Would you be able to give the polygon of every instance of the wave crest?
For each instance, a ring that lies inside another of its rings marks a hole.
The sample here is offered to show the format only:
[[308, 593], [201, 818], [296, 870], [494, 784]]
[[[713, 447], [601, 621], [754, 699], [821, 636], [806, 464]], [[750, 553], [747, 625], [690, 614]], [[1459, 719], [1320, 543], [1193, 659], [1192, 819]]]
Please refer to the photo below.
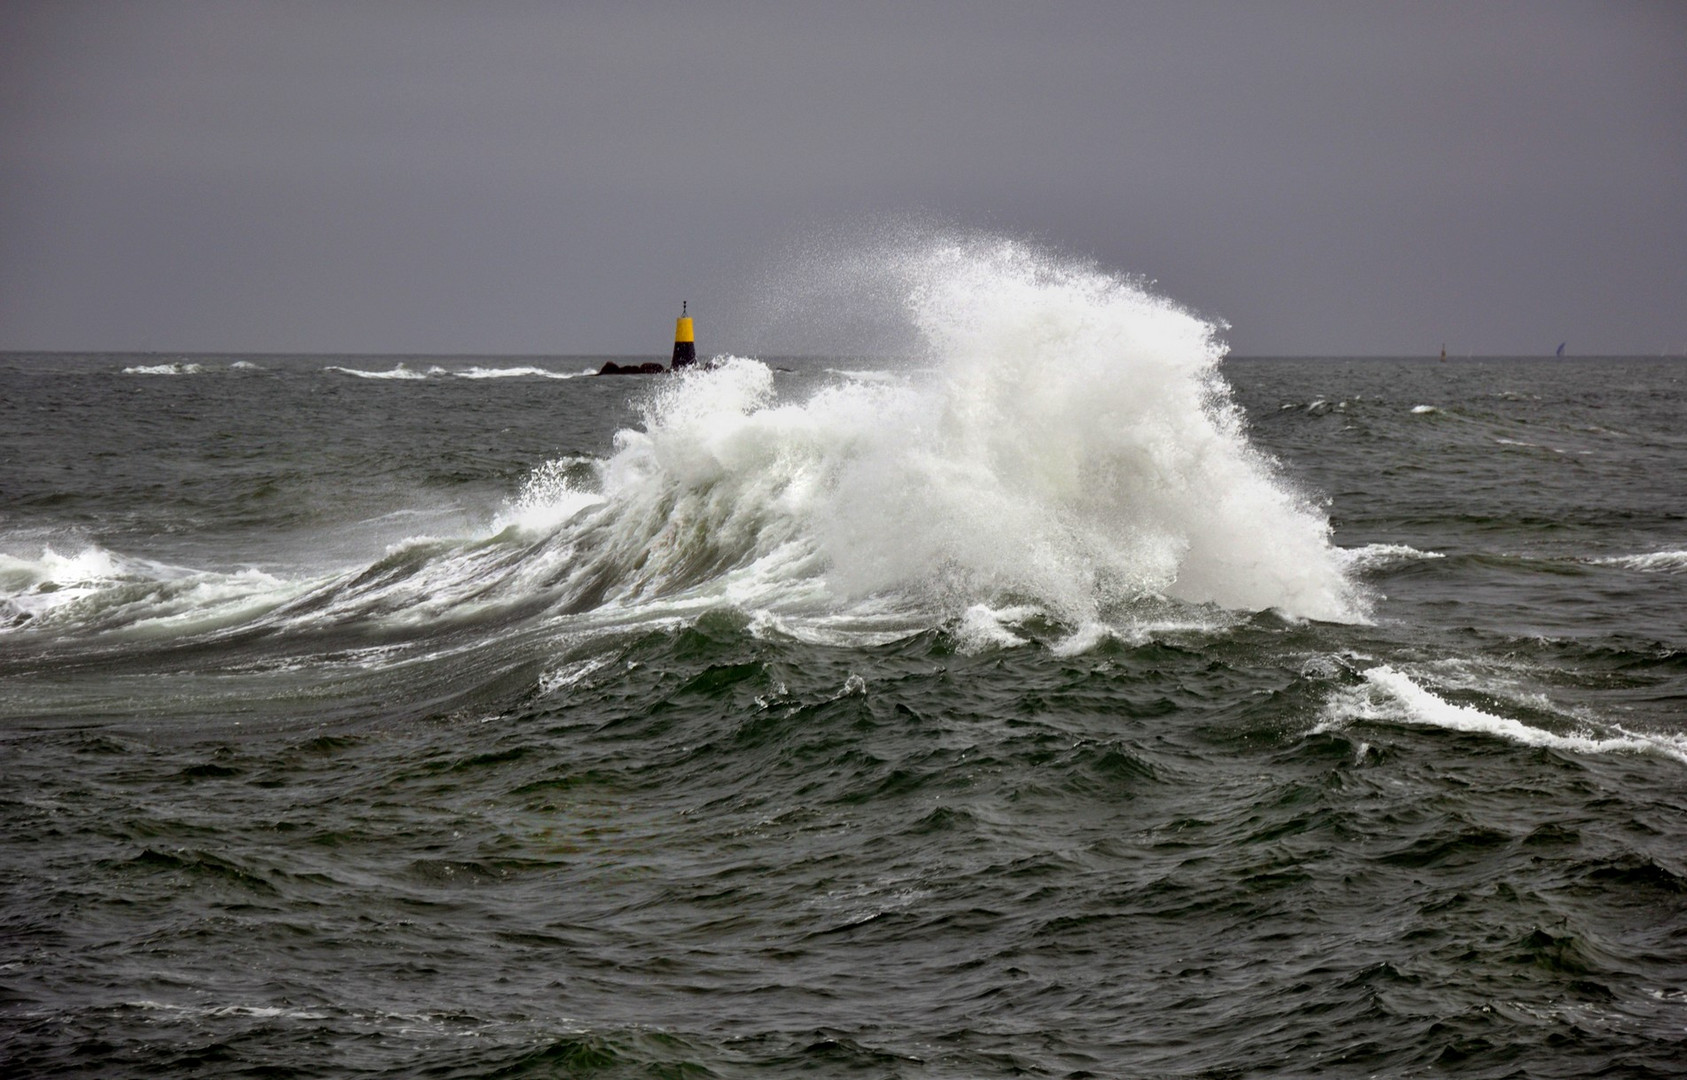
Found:
[[[285, 625], [362, 623], [414, 627], [452, 620], [594, 613], [597, 621], [683, 617], [720, 604], [753, 613], [752, 625], [818, 639], [953, 628], [966, 648], [1014, 644], [1053, 624], [1076, 650], [1188, 604], [1333, 621], [1362, 621], [1367, 610], [1324, 518], [1245, 437], [1243, 420], [1218, 372], [1218, 328], [1132, 281], [1010, 241], [931, 239], [842, 261], [874, 277], [860, 286], [864, 297], [891, 296], [922, 342], [923, 359], [867, 379], [838, 377], [800, 401], [781, 399], [772, 368], [753, 358], [729, 357], [648, 383], [639, 426], [618, 432], [607, 459], [564, 458], [540, 468], [487, 532], [468, 539], [413, 538], [373, 565], [330, 578], [290, 582], [147, 567], [87, 577], [81, 605], [42, 592], [33, 567], [10, 598], [21, 624], [70, 619], [95, 629], [177, 615], [196, 592], [225, 616], [243, 612]], [[361, 378], [414, 380], [447, 373], [399, 366], [388, 370], [328, 369]]]
[[1213, 326], [1135, 283], [1007, 241], [936, 243], [879, 261], [901, 280], [905, 313], [920, 333], [932, 363], [890, 379], [828, 386], [801, 404], [780, 403], [767, 365], [733, 357], [666, 382], [648, 401], [641, 430], [622, 431], [603, 471], [603, 503], [587, 527], [629, 571], [624, 596], [690, 587], [727, 573], [764, 601], [845, 605], [893, 595], [957, 615], [973, 605], [1029, 601], [1071, 625], [1092, 623], [1145, 596], [1344, 622], [1365, 617], [1322, 515], [1283, 480], [1272, 462], [1251, 448], [1216, 364], [1223, 351]]

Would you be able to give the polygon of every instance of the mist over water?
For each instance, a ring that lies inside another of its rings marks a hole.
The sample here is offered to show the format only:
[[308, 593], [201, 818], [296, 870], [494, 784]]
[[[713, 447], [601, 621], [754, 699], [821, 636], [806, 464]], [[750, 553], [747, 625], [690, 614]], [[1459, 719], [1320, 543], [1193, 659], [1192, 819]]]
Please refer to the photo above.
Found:
[[1687, 818], [1678, 795], [1687, 760], [1682, 365], [1646, 361], [1228, 359], [1219, 328], [1131, 278], [1000, 237], [908, 230], [812, 248], [786, 267], [763, 312], [839, 335], [829, 356], [735, 357], [662, 379], [588, 378], [604, 358], [0, 356], [0, 1056], [9, 1075], [1243, 1075], [1676, 1075], [1687, 1029]]

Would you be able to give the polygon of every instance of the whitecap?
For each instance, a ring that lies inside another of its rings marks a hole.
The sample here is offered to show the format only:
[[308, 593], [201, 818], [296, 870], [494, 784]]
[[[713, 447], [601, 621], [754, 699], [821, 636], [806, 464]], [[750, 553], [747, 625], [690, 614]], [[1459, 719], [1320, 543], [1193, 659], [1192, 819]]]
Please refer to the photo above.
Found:
[[1335, 730], [1353, 721], [1394, 722], [1491, 736], [1524, 745], [1590, 754], [1621, 753], [1654, 754], [1687, 763], [1687, 736], [1630, 732], [1615, 725], [1596, 725], [1582, 720], [1582, 733], [1562, 734], [1467, 705], [1458, 705], [1439, 697], [1391, 665], [1383, 664], [1363, 671], [1364, 685], [1338, 693], [1325, 708], [1325, 718], [1314, 730]]
[[538, 683], [540, 693], [547, 696], [561, 690], [574, 686], [592, 674], [610, 665], [612, 658], [606, 654], [572, 662], [541, 674]]
[[251, 568], [231, 572], [203, 571], [118, 554], [95, 545], [85, 545], [73, 554], [63, 556], [47, 545], [36, 559], [0, 553], [0, 601], [11, 617], [0, 626], [23, 631], [67, 624], [140, 633], [163, 632], [172, 634], [200, 630], [243, 620], [272, 609], [307, 588]]
[[1645, 572], [1676, 572], [1687, 571], [1687, 550], [1671, 550], [1640, 554], [1594, 559], [1589, 561], [1595, 565], [1604, 565]]
[[203, 372], [204, 368], [201, 364], [184, 362], [173, 362], [164, 364], [131, 366], [122, 369], [122, 374], [139, 375], [182, 375], [199, 374]]
[[1368, 572], [1404, 563], [1445, 558], [1444, 553], [1418, 550], [1408, 545], [1398, 544], [1376, 543], [1353, 548], [1339, 549], [1348, 568], [1355, 573]]
[[959, 647], [963, 653], [977, 653], [990, 648], [1010, 648], [1026, 644], [1026, 640], [1008, 629], [1008, 624], [1035, 615], [1037, 610], [1021, 606], [996, 610], [984, 604], [976, 604], [968, 607], [962, 614], [955, 632]]
[[383, 380], [401, 380], [410, 381], [427, 379], [430, 374], [443, 374], [445, 369], [435, 367], [423, 372], [415, 371], [400, 363], [394, 368], [382, 371], [357, 369], [334, 365], [326, 366], [324, 370], [366, 379]]
[[577, 474], [596, 465], [596, 460], [579, 456], [549, 460], [533, 470], [524, 482], [521, 492], [495, 519], [494, 532], [513, 527], [529, 533], [540, 534], [554, 531], [585, 508], [602, 503], [605, 498], [599, 493], [579, 487]]
[[456, 377], [471, 379], [485, 379], [535, 377], [560, 380], [576, 378], [583, 372], [559, 372], [535, 366], [525, 366], [505, 368], [491, 368], [475, 366], [452, 372]]

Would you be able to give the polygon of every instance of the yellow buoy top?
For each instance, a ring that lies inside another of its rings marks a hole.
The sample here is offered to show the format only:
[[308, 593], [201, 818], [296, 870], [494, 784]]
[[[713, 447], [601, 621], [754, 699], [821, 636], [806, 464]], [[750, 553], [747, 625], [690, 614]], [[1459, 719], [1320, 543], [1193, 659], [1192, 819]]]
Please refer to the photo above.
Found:
[[687, 316], [682, 316], [676, 320], [675, 343], [694, 343], [693, 319]]

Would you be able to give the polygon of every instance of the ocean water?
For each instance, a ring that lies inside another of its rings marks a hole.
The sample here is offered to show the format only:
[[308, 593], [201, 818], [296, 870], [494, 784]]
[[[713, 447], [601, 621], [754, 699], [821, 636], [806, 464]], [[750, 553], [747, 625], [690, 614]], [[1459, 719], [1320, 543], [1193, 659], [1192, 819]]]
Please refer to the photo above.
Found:
[[882, 270], [917, 349], [896, 359], [720, 357], [712, 370], [648, 379], [588, 377], [604, 358], [0, 355], [0, 1071], [8, 1076], [1199, 1077], [1292, 1076], [1675, 1077], [1687, 1069], [1687, 362], [1671, 359], [1254, 359], [1225, 357], [1219, 330], [1129, 280], [1006, 243], [950, 243], [904, 252]]

